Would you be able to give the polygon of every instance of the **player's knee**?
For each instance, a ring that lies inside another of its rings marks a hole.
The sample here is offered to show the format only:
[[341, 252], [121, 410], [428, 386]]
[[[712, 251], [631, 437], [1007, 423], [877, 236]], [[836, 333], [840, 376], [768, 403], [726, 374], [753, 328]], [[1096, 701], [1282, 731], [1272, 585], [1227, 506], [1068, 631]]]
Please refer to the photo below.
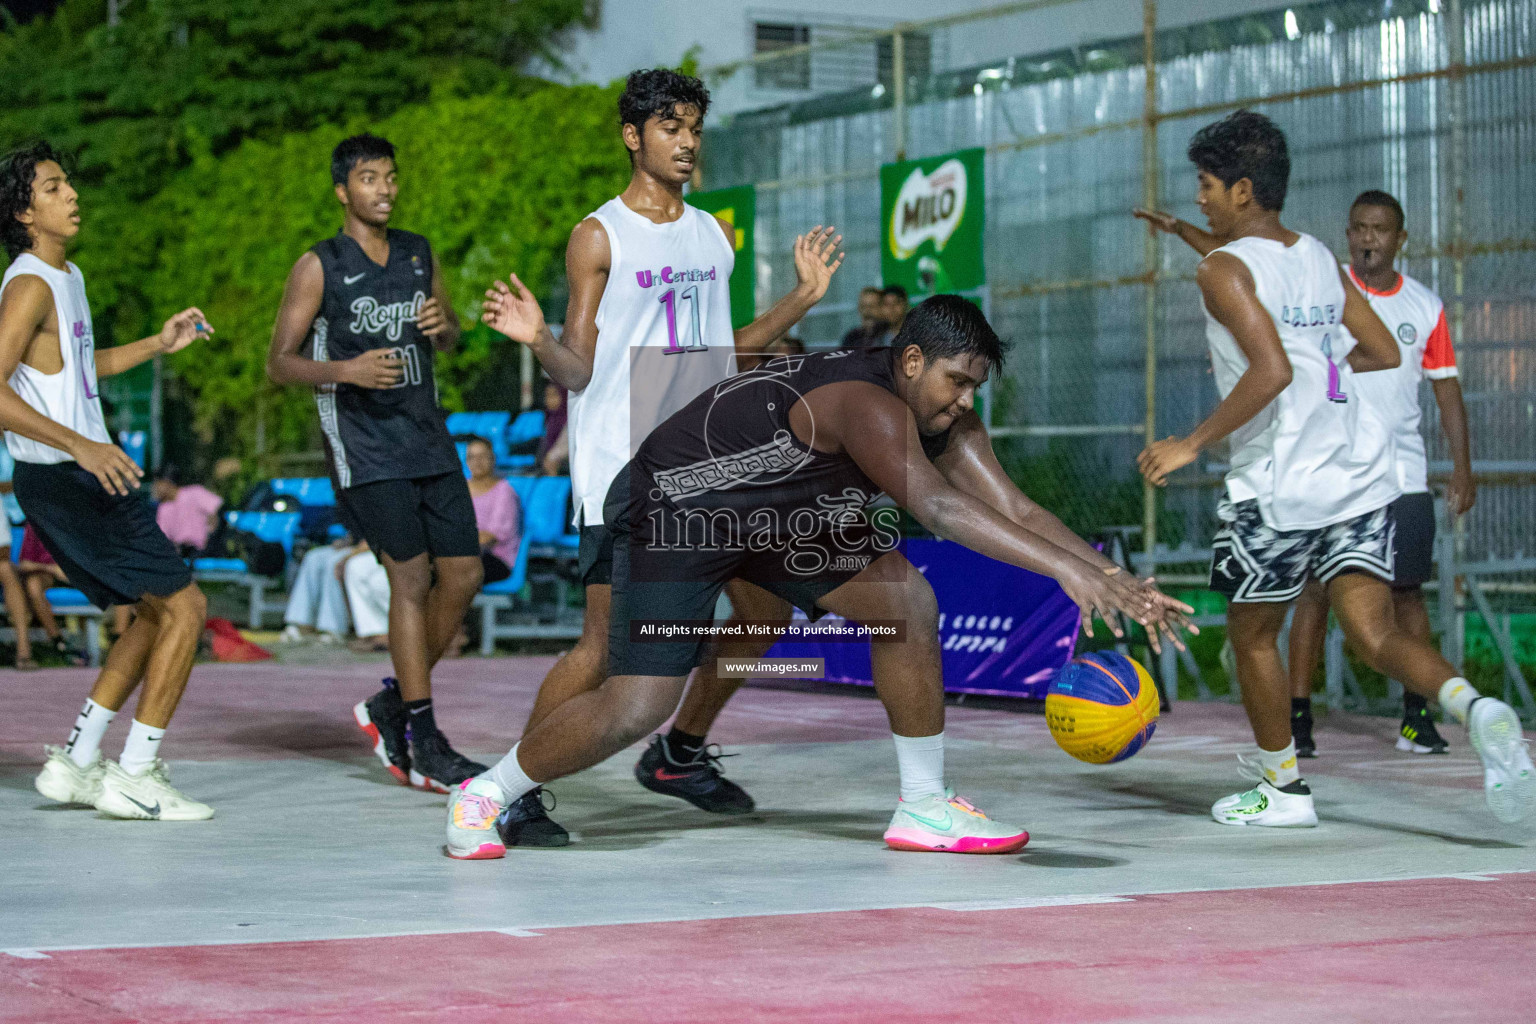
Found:
[[910, 631], [921, 631], [924, 635], [937, 631], [938, 625], [939, 605], [932, 587], [924, 576], [914, 569], [903, 585], [902, 599], [903, 603], [903, 617]]
[[391, 596], [410, 603], [420, 604], [425, 603], [432, 584], [432, 574], [431, 567], [425, 556], [403, 563], [396, 563], [387, 569]]
[[675, 708], [675, 701], [669, 704], [653, 700], [624, 701], [614, 716], [609, 731], [611, 742], [617, 748], [621, 749], [635, 743], [661, 726]]
[[207, 613], [207, 598], [195, 584], [191, 584], [165, 599], [161, 606], [163, 610], [161, 617], [164, 625], [182, 631], [201, 631], [206, 621]]

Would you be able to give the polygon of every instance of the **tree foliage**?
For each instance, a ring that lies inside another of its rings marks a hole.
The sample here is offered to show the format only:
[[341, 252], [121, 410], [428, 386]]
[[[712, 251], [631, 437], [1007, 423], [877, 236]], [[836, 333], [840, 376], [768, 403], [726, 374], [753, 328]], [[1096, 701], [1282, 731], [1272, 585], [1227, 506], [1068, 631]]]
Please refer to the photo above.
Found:
[[[170, 365], [195, 405], [198, 434], [221, 450], [243, 455], [253, 451], [259, 404], [270, 448], [294, 450], [314, 445], [314, 404], [304, 388], [273, 389], [264, 378], [264, 357], [285, 279], [296, 259], [315, 242], [339, 229], [342, 215], [329, 181], [329, 151], [343, 135], [367, 127], [395, 142], [402, 190], [391, 223], [426, 235], [434, 246], [462, 322], [473, 323], [485, 287], [512, 270], [543, 298], [562, 280], [564, 247], [573, 225], [625, 186], [629, 171], [616, 126], [616, 88], [548, 85], [519, 96], [448, 97], [401, 109], [389, 118], [247, 142], [223, 158], [201, 156], [135, 216], [157, 226], [144, 290], [151, 320], [197, 303], [219, 330], [215, 337], [172, 358]], [[443, 402], [451, 408], [495, 360], [516, 358], [516, 344], [481, 330], [466, 332], [464, 345], [438, 363]], [[82, 203], [89, 233], [101, 243], [93, 214]]]

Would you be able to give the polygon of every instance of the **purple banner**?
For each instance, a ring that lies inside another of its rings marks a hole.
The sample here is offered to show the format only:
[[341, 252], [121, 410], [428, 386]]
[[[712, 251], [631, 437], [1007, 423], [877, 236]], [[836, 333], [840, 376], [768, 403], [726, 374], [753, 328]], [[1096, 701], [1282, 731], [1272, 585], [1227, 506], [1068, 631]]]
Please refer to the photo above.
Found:
[[[906, 542], [905, 555], [930, 583], [938, 599], [945, 690], [957, 692], [1043, 698], [1053, 675], [1073, 656], [1079, 621], [1078, 610], [1053, 579], [982, 556], [959, 544], [933, 539], [913, 539]], [[872, 685], [869, 644], [796, 642], [775, 644], [768, 657], [824, 658], [827, 681]]]

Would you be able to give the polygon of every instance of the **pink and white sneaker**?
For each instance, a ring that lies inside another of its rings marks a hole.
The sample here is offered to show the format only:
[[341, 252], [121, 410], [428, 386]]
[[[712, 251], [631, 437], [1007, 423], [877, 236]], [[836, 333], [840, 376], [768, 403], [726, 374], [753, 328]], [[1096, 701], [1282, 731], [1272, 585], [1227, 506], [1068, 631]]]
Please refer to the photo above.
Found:
[[912, 801], [901, 800], [883, 837], [888, 847], [900, 851], [987, 854], [1005, 854], [1019, 850], [1027, 844], [1030, 834], [1019, 828], [994, 821], [968, 801], [955, 795], [953, 789], [946, 789], [944, 796], [932, 795]]
[[448, 806], [444, 853], [451, 858], [467, 860], [504, 858], [506, 850], [495, 824], [506, 802], [500, 788], [493, 782], [476, 777], [465, 780], [454, 791]]

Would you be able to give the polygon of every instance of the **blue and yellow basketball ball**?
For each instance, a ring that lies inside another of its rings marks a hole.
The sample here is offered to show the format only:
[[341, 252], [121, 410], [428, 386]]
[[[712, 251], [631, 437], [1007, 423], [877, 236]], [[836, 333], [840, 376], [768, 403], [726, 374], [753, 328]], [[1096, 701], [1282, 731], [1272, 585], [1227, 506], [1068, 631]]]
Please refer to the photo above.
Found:
[[1129, 758], [1142, 748], [1154, 733], [1160, 702], [1156, 687], [1145, 668], [1134, 660], [1111, 650], [1079, 656], [1063, 667], [1052, 682], [1044, 704], [1048, 728], [1060, 747], [1076, 759], [1095, 764], [1113, 763]]

